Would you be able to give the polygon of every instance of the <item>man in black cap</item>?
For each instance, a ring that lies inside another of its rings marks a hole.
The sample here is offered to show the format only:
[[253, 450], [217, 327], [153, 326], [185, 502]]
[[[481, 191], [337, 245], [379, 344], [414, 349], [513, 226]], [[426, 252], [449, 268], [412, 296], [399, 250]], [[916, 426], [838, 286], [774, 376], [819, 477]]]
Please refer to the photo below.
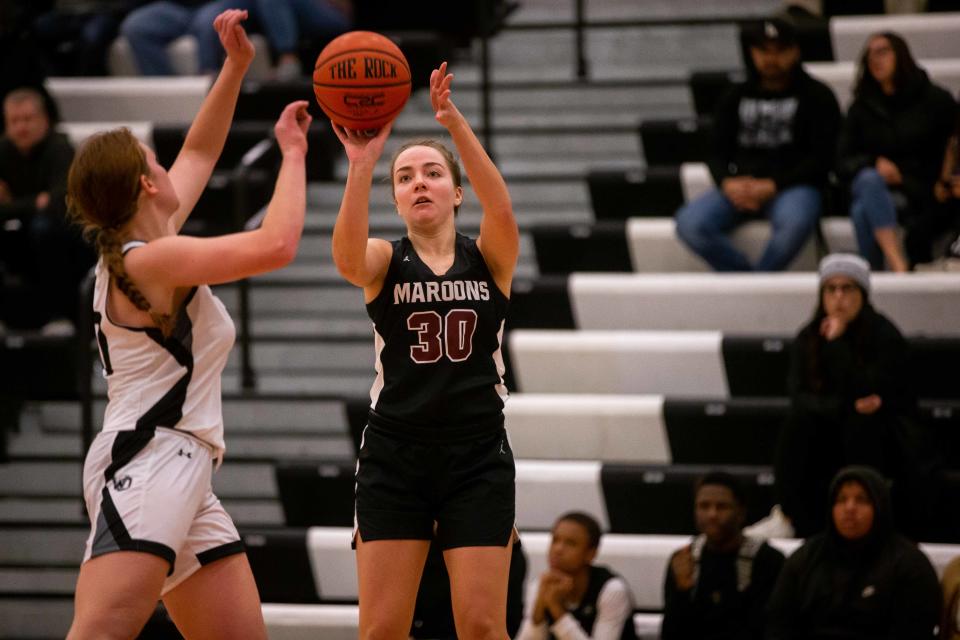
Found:
[[[709, 168], [718, 187], [677, 211], [677, 234], [685, 244], [718, 271], [778, 271], [787, 267], [814, 232], [822, 207], [822, 190], [833, 162], [840, 119], [839, 107], [831, 89], [804, 73], [793, 27], [781, 19], [771, 19], [748, 25], [742, 33], [749, 52], [746, 81], [733, 87], [720, 102], [714, 118], [714, 146]], [[757, 263], [753, 263], [732, 245], [728, 235], [738, 224], [763, 216], [771, 221], [771, 238]]]

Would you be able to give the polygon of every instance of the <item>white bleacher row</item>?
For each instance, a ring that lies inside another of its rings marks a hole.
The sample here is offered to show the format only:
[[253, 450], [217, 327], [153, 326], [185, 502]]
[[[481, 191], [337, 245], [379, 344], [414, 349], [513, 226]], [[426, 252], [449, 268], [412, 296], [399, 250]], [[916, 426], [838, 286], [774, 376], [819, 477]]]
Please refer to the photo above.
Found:
[[511, 359], [518, 388], [525, 393], [640, 394], [661, 394], [676, 398], [724, 399], [730, 395], [721, 350], [723, 333], [719, 331], [597, 331], [581, 329], [577, 330], [515, 330], [509, 334]]
[[[847, 109], [852, 101], [858, 63], [851, 61], [841, 61], [837, 62], [816, 62], [804, 63], [804, 68], [810, 75], [824, 83], [832, 89], [843, 111]], [[960, 90], [960, 57], [956, 58], [926, 58], [917, 60], [918, 64], [928, 73], [932, 81], [942, 86], [955, 96]]]
[[899, 34], [907, 40], [914, 58], [960, 58], [960, 41], [955, 36], [960, 30], [960, 13], [933, 13], [935, 14], [838, 16], [830, 19], [829, 24], [830, 35], [835, 59], [839, 61], [853, 61], [858, 60], [869, 36], [882, 31], [891, 31]]
[[[720, 331], [732, 334], [794, 334], [814, 311], [817, 295], [817, 275], [813, 273], [664, 274], [610, 274], [574, 273], [568, 280], [569, 295], [576, 326], [587, 330]], [[877, 273], [872, 276], [871, 300], [886, 315], [907, 335], [955, 336], [960, 334], [960, 273]], [[692, 336], [684, 349], [701, 348], [702, 336]], [[522, 332], [511, 333], [511, 340], [522, 340]]]
[[505, 406], [506, 426], [514, 455], [521, 460], [584, 460], [644, 464], [670, 464], [672, 460], [663, 413], [664, 395], [623, 395], [579, 393], [571, 394], [556, 394], [514, 393]]
[[153, 123], [144, 121], [111, 121], [107, 122], [62, 122], [58, 124], [58, 130], [68, 136], [75, 149], [89, 136], [99, 132], [123, 127], [127, 127], [138, 139], [148, 145], [152, 145], [153, 135]]
[[[62, 120], [68, 122], [119, 120], [145, 120], [157, 123], [188, 123], [193, 119], [211, 84], [211, 76], [149, 77], [51, 78], [47, 79], [47, 87], [60, 106]], [[804, 64], [808, 71], [833, 89], [838, 100], [844, 108], [849, 104], [855, 79], [855, 62], [821, 62]], [[960, 90], [960, 56], [948, 59], [923, 59], [918, 62], [930, 75], [932, 79], [955, 94]]]
[[[712, 268], [677, 237], [675, 219], [666, 217], [630, 218], [626, 226], [627, 243], [633, 271], [639, 273], [690, 272], [713, 272]], [[770, 238], [771, 226], [768, 220], [752, 220], [737, 227], [731, 234], [731, 243], [754, 263], [758, 260]], [[820, 220], [820, 229], [829, 252], [858, 253], [852, 224], [849, 218], [825, 217]], [[819, 259], [816, 238], [811, 237], [786, 269], [793, 272], [816, 271]]]
[[[689, 542], [689, 537], [682, 536], [608, 534], [603, 537], [596, 562], [610, 566], [620, 573], [631, 587], [637, 609], [655, 611], [662, 609], [662, 586], [669, 557], [676, 550]], [[349, 546], [352, 532], [349, 528], [313, 527], [307, 532], [307, 545], [315, 582], [322, 599], [328, 601], [355, 601], [358, 593], [354, 553]], [[355, 622], [355, 609], [343, 606], [263, 605], [272, 638], [288, 639], [305, 637], [299, 634], [305, 626], [341, 628]], [[536, 581], [545, 569], [550, 536], [547, 531], [525, 532], [520, 536], [528, 563], [526, 589], [536, 588]], [[928, 557], [939, 575], [953, 558], [960, 555], [960, 545], [921, 544], [920, 548]], [[790, 554], [801, 544], [800, 540], [774, 539], [772, 544], [786, 554]], [[637, 619], [645, 628], [656, 624], [656, 615]], [[332, 633], [323, 638], [347, 637]]]
[[[597, 397], [583, 396], [585, 402], [581, 406], [575, 397], [534, 396], [526, 401], [526, 394], [644, 394], [677, 398], [724, 400], [730, 396], [722, 350], [723, 332], [736, 333], [729, 326], [722, 331], [662, 331], [601, 329], [557, 330], [516, 330], [510, 333], [509, 344], [515, 379], [522, 394], [519, 402], [508, 408], [508, 419], [518, 424], [521, 447], [542, 447], [544, 452], [560, 453], [560, 443], [541, 443], [533, 426], [548, 415], [563, 435], [573, 435], [582, 416], [596, 412]], [[656, 458], [667, 453], [660, 449], [656, 434], [661, 426], [656, 398], [638, 398], [635, 402], [620, 398], [613, 406], [602, 409], [611, 427], [603, 431], [604, 437], [586, 448], [593, 456], [602, 459], [604, 455], [641, 456]], [[942, 300], [954, 315], [944, 315], [939, 319], [955, 333], [960, 310], [960, 276], [955, 275], [950, 294], [943, 295]], [[643, 416], [644, 432], [617, 431], [612, 425], [628, 414], [632, 423]], [[731, 312], [711, 315], [727, 325], [730, 316], [741, 309], [736, 296], [731, 295]], [[604, 301], [597, 303], [611, 315], [624, 305]], [[721, 303], [724, 294], [718, 293], [718, 298], [704, 301], [703, 307]], [[604, 322], [617, 322], [617, 318], [604, 317]], [[655, 310], [658, 302], [647, 302]], [[706, 313], [693, 308], [691, 314]], [[634, 319], [620, 318], [624, 323]]]
[[[357, 605], [308, 605], [265, 603], [261, 607], [269, 637], [273, 640], [313, 640], [320, 638], [327, 640], [354, 640], [358, 637], [359, 625], [359, 613]], [[658, 614], [636, 613], [633, 618], [636, 633], [639, 640], [658, 640], [662, 616]]]
[[[182, 76], [196, 75], [198, 71], [197, 44], [194, 36], [184, 35], [171, 42], [165, 49], [175, 74]], [[123, 35], [114, 40], [109, 49], [107, 63], [111, 76], [135, 76], [139, 74], [129, 43]], [[253, 33], [248, 35], [255, 50], [255, 55], [246, 76], [252, 79], [260, 79], [268, 77], [270, 72], [270, 49], [266, 39], [262, 34]]]

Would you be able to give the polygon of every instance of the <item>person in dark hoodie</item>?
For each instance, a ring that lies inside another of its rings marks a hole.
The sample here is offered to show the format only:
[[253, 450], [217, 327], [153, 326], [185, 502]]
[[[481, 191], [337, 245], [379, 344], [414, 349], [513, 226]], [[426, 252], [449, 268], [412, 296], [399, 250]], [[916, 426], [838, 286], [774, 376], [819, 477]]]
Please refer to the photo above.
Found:
[[[955, 125], [957, 106], [949, 92], [931, 82], [924, 70], [918, 67], [905, 41], [895, 33], [883, 32], [870, 37], [861, 57], [854, 95], [840, 138], [838, 169], [842, 177], [850, 181], [851, 198], [850, 215], [854, 223], [859, 250], [875, 270], [884, 268], [884, 260], [893, 271], [906, 271], [911, 265], [930, 261], [935, 230], [930, 224], [935, 185], [939, 177], [946, 144]], [[901, 249], [896, 233], [898, 219], [905, 229], [906, 259]]]
[[[678, 237], [717, 271], [776, 271], [786, 268], [814, 232], [822, 207], [822, 189], [834, 160], [840, 115], [838, 104], [830, 88], [804, 73], [793, 27], [782, 19], [771, 19], [743, 28], [743, 37], [749, 49], [747, 82], [733, 86], [718, 105], [713, 126], [714, 148], [709, 168], [718, 187], [681, 208], [675, 217]], [[761, 217], [769, 218], [772, 228], [771, 238], [756, 265], [733, 246], [728, 235], [738, 224]]]
[[664, 583], [664, 609], [660, 640], [758, 640], [763, 637], [766, 602], [784, 562], [783, 555], [763, 540], [745, 536], [742, 529], [745, 517], [746, 497], [741, 483], [732, 474], [714, 470], [698, 480], [694, 502], [694, 514], [699, 535], [689, 544], [675, 552], [670, 558]]
[[853, 254], [832, 254], [820, 261], [820, 299], [813, 317], [801, 330], [793, 342], [788, 386], [791, 397], [790, 413], [781, 433], [775, 464], [776, 487], [782, 511], [800, 538], [822, 530], [826, 523], [821, 503], [834, 475], [841, 468], [851, 464], [869, 465], [894, 481], [895, 499], [902, 513], [904, 528], [912, 535], [923, 536], [934, 509], [929, 502], [936, 497], [930, 486], [937, 460], [931, 458], [924, 433], [916, 421], [917, 399], [910, 383], [908, 345], [896, 326], [870, 304], [870, 269], [865, 260]]
[[883, 478], [873, 470], [865, 467], [846, 467], [835, 476], [829, 490], [829, 523], [826, 530], [812, 537], [787, 559], [768, 603], [767, 640], [926, 640], [932, 638], [940, 616], [941, 594], [936, 572], [925, 555], [909, 540], [895, 532], [889, 494]]

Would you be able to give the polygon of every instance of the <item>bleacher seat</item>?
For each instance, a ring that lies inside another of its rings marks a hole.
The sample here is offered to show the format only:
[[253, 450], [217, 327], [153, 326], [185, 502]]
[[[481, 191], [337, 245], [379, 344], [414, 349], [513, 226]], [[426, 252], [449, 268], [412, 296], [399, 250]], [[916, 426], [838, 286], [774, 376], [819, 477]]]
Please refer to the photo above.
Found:
[[568, 395], [512, 394], [505, 408], [506, 424], [514, 454], [517, 458], [528, 459], [625, 461], [665, 464], [670, 463], [670, 452], [663, 417], [663, 396], [606, 396], [577, 393]]
[[320, 637], [326, 640], [354, 640], [358, 637], [359, 615], [358, 605], [303, 605], [265, 602], [262, 606], [263, 616], [268, 635], [272, 640], [315, 640]]
[[599, 220], [607, 219], [620, 220], [636, 216], [671, 216], [684, 201], [678, 166], [659, 166], [651, 165], [642, 170], [638, 169], [616, 170], [590, 170], [587, 175], [591, 206], [595, 216]]
[[517, 460], [516, 465], [516, 504], [517, 526], [522, 529], [550, 530], [558, 514], [573, 510], [585, 511], [595, 517], [604, 529], [609, 529], [609, 520], [606, 511], [600, 478], [602, 463], [598, 461], [551, 461]]
[[[641, 273], [692, 272], [712, 272], [711, 267], [679, 240], [676, 234], [676, 224], [674, 218], [630, 218], [627, 222], [627, 239], [633, 271]], [[770, 223], [765, 220], [752, 220], [737, 227], [731, 235], [732, 243], [752, 261], [758, 260], [769, 240], [770, 234]], [[789, 271], [811, 271], [817, 268], [818, 257], [815, 237], [811, 238], [789, 266]], [[849, 221], [845, 219], [846, 225], [832, 225], [842, 228], [850, 229]]]
[[531, 229], [536, 255], [538, 269], [541, 274], [568, 274], [575, 271], [630, 271], [630, 259], [627, 246], [624, 220], [601, 220], [592, 224], [558, 225], [536, 225]]
[[[809, 74], [827, 85], [833, 90], [842, 110], [846, 111], [853, 99], [853, 90], [856, 80], [857, 63], [849, 61], [831, 62], [808, 63], [804, 65]], [[921, 59], [917, 60], [918, 65], [928, 73], [932, 81], [942, 86], [954, 96], [960, 91], [960, 53], [956, 58], [938, 59]], [[930, 17], [933, 21], [940, 18]], [[954, 38], [944, 38], [950, 41]]]
[[[510, 333], [510, 348], [513, 370], [519, 389], [526, 393], [642, 393], [665, 394], [678, 397], [723, 398], [728, 395], [721, 354], [721, 336], [719, 332], [679, 332], [671, 331], [649, 332], [625, 331], [558, 331], [518, 330]], [[606, 311], [601, 307], [595, 310], [601, 314]]]
[[[572, 274], [569, 282], [571, 302], [577, 327], [582, 329], [707, 330], [718, 330], [732, 334], [794, 334], [811, 315], [816, 304], [817, 278], [814, 273], [792, 273], [756, 274]], [[955, 336], [960, 332], [956, 320], [960, 315], [960, 275], [947, 273], [877, 273], [872, 276], [872, 302], [907, 335]]]
[[[175, 75], [182, 76], [189, 76], [198, 74], [197, 44], [193, 36], [183, 35], [172, 42], [165, 48]], [[107, 66], [111, 76], [138, 76], [139, 72], [129, 43], [124, 36], [119, 36], [112, 43], [107, 54]], [[262, 34], [252, 33], [248, 35], [256, 53], [247, 73], [248, 78], [266, 78], [270, 73], [270, 48], [266, 39]]]
[[143, 77], [121, 78], [107, 77], [47, 78], [46, 87], [60, 105], [61, 120], [65, 122], [103, 122], [105, 114], [110, 114], [111, 121], [149, 121], [155, 124], [170, 123], [188, 123], [192, 121], [209, 89], [211, 78], [204, 76], [185, 76], [181, 77], [147, 78]]
[[768, 514], [775, 501], [773, 491], [773, 476], [769, 466], [737, 467], [730, 464], [716, 465], [673, 465], [665, 466], [604, 464], [601, 477], [610, 523], [610, 531], [620, 534], [672, 534], [685, 535], [695, 530], [693, 515], [694, 490], [697, 480], [710, 470], [721, 468], [738, 476], [745, 492], [748, 522], [753, 522]]
[[960, 30], [960, 13], [935, 13], [937, 14], [836, 16], [830, 19], [829, 27], [835, 59], [841, 61], [858, 61], [870, 34], [891, 30], [905, 38], [915, 58], [960, 58], [960, 44], [955, 36]]
[[154, 143], [152, 123], [141, 121], [123, 121], [121, 122], [62, 122], [57, 125], [59, 131], [67, 135], [74, 147], [78, 147], [87, 138], [95, 133], [125, 127], [131, 130], [132, 134], [144, 143], [152, 147]]
[[710, 153], [711, 120], [707, 118], [683, 118], [679, 119], [657, 119], [645, 120], [639, 124], [639, 133], [643, 149], [644, 158], [647, 165], [676, 165], [685, 162], [707, 161]]
[[[324, 604], [300, 605], [265, 602], [262, 606], [265, 621], [271, 638], [283, 640], [303, 640], [319, 637], [337, 640], [356, 637], [358, 619], [355, 556], [349, 545], [351, 533], [349, 528], [314, 528], [307, 533], [311, 564], [317, 573], [319, 583], [326, 581], [335, 587], [341, 603], [336, 604], [324, 597]], [[608, 533], [602, 539], [596, 562], [611, 567], [624, 577], [633, 592], [637, 612], [633, 619], [641, 638], [656, 639], [663, 605], [662, 587], [668, 561], [673, 552], [690, 542], [690, 535], [641, 535]], [[540, 575], [547, 569], [547, 554], [551, 537], [549, 532], [520, 531], [528, 565], [526, 590], [535, 589]], [[960, 553], [960, 546], [944, 544], [921, 544], [920, 549], [927, 555], [939, 576], [950, 561]], [[770, 543], [788, 556], [801, 545], [801, 540], [774, 539]]]

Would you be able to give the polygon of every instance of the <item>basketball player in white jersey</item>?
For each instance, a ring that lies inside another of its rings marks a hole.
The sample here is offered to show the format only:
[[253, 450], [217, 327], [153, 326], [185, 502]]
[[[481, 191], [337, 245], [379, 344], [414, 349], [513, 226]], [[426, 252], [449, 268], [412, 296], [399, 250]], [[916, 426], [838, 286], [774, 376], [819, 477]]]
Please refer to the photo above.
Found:
[[233, 322], [208, 285], [224, 283], [277, 269], [293, 260], [304, 222], [306, 132], [310, 122], [304, 100], [286, 106], [274, 129], [284, 161], [261, 228], [209, 239], [177, 235], [203, 190], [225, 143], [243, 77], [255, 52], [241, 24], [247, 12], [228, 9], [213, 22], [227, 55], [223, 68], [203, 104], [169, 173], [157, 163], [155, 154], [124, 129], [97, 134], [83, 144], [70, 169], [67, 202], [95, 239], [99, 254], [94, 299], [96, 334], [109, 393], [103, 428], [87, 454], [82, 483], [92, 526], [77, 584], [71, 639], [135, 638], [161, 597], [178, 628], [187, 639], [266, 638], [256, 585], [235, 526], [212, 491], [210, 477], [224, 454], [220, 377], [235, 336]]
[[368, 202], [374, 169], [390, 130], [389, 124], [372, 138], [334, 126], [350, 160], [346, 188], [333, 235], [333, 257], [343, 278], [362, 289], [375, 332], [377, 377], [371, 392], [372, 403], [358, 458], [355, 539], [359, 577], [360, 639], [407, 639], [421, 575], [432, 537], [436, 536], [448, 570], [457, 636], [465, 640], [506, 638], [507, 585], [515, 518], [514, 460], [503, 426], [504, 387], [501, 348], [505, 315], [518, 251], [518, 231], [505, 181], [450, 98], [452, 77], [443, 64], [431, 74], [430, 97], [437, 121], [447, 129], [459, 153], [484, 212], [477, 240], [456, 233], [455, 216], [463, 198], [459, 166], [449, 151], [437, 141], [425, 140], [403, 144], [391, 164], [390, 178], [397, 211], [406, 224], [408, 235], [394, 242], [368, 237]]

